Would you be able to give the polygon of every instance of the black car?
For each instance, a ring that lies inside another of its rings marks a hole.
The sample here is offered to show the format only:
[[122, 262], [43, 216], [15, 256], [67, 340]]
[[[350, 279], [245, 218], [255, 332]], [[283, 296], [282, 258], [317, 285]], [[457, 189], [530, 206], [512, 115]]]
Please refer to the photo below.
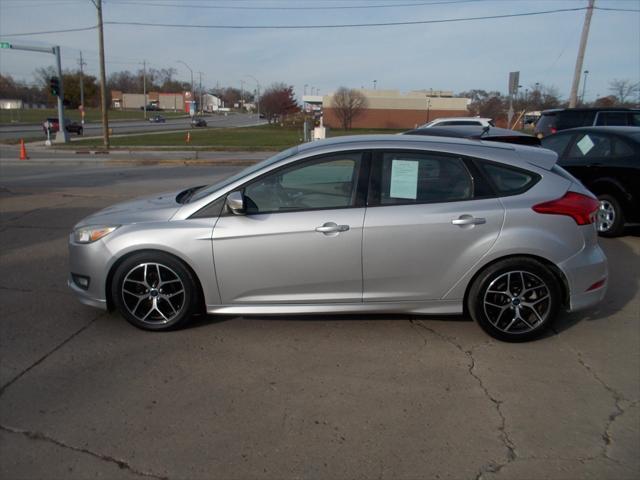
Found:
[[448, 126], [442, 127], [434, 126], [436, 127], [414, 129], [403, 133], [405, 135], [441, 136], [446, 137], [465, 138], [478, 140], [499, 142], [533, 146], [540, 146], [540, 139], [536, 137], [512, 130], [494, 127], [470, 126]]
[[536, 124], [534, 132], [539, 138], [554, 134], [562, 130], [586, 126], [636, 126], [640, 127], [640, 109], [620, 108], [562, 108], [543, 111], [540, 118]]
[[558, 153], [559, 159], [558, 163], [576, 177], [601, 200], [597, 223], [598, 232], [603, 236], [612, 237], [622, 234], [626, 223], [640, 223], [640, 127], [584, 127], [564, 131], [542, 139], [542, 146]]
[[194, 117], [191, 121], [191, 126], [194, 127], [206, 127], [207, 125], [206, 121], [202, 118]]
[[166, 119], [162, 116], [160, 115], [156, 115], [154, 116], [149, 118], [149, 122], [154, 123], [165, 123]]
[[[59, 131], [59, 119], [56, 117], [52, 117], [46, 119], [42, 124], [45, 135], [47, 134], [47, 128], [49, 128], [51, 134]], [[80, 136], [83, 135], [83, 128], [82, 124], [76, 122], [65, 119], [65, 130], [70, 133], [75, 133]]]

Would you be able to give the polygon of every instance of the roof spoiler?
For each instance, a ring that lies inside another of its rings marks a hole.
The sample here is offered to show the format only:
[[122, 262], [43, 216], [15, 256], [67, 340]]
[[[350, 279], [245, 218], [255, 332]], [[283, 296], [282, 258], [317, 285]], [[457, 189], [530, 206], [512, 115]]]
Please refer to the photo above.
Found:
[[557, 154], [551, 150], [537, 147], [531, 147], [526, 149], [526, 152], [522, 150], [518, 152], [522, 160], [535, 166], [547, 170], [551, 170], [557, 162], [558, 158]]

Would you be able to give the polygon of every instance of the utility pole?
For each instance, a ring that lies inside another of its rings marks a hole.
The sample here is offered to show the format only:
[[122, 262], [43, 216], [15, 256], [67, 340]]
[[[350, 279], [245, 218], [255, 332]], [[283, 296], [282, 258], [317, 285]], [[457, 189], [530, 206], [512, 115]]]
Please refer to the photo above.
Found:
[[99, 43], [100, 71], [101, 106], [102, 114], [103, 138], [104, 147], [108, 149], [109, 147], [109, 135], [108, 112], [106, 77], [104, 49], [103, 19], [102, 14], [102, 0], [91, 0], [97, 10], [98, 21]]
[[80, 51], [79, 61], [80, 73], [80, 103], [82, 108], [81, 115], [81, 123], [83, 126], [85, 122], [84, 119], [85, 118], [84, 111], [85, 106], [84, 103], [84, 88], [83, 71], [83, 67], [87, 64], [83, 60], [82, 51]]
[[199, 98], [200, 112], [202, 115], [203, 111], [203, 97], [202, 82], [202, 78], [203, 72], [197, 72], [199, 75]]
[[590, 24], [593, 12], [595, 0], [589, 0], [585, 16], [580, 42], [578, 53], [575, 66], [572, 86], [570, 95], [569, 108], [576, 108], [580, 77], [582, 70], [585, 51], [589, 32]]
[[241, 109], [244, 108], [244, 81], [242, 80], [240, 81], [241, 85]]
[[143, 108], [144, 112], [144, 118], [146, 121], [147, 117], [147, 104], [146, 81], [146, 60], [144, 60], [143, 63], [143, 94], [144, 104]]

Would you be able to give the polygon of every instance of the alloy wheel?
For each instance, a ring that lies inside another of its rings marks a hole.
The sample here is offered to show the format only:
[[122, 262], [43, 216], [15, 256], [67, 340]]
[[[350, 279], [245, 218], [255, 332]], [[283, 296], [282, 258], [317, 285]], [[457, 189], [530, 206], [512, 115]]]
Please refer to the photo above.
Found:
[[182, 281], [175, 271], [165, 265], [158, 263], [143, 263], [135, 266], [124, 277], [121, 290], [123, 304], [131, 315], [141, 322], [152, 325], [165, 324], [170, 322], [179, 314], [185, 303], [185, 288]]
[[596, 223], [598, 232], [608, 232], [613, 226], [615, 222], [616, 218], [616, 213], [615, 208], [612, 203], [607, 200], [599, 200], [600, 205], [597, 214], [597, 218]]
[[545, 322], [551, 310], [551, 296], [550, 289], [541, 278], [531, 272], [523, 271], [510, 271], [500, 275], [491, 282], [485, 292], [483, 300], [483, 307], [486, 316], [493, 326], [504, 333], [513, 334], [524, 334], [532, 331]]

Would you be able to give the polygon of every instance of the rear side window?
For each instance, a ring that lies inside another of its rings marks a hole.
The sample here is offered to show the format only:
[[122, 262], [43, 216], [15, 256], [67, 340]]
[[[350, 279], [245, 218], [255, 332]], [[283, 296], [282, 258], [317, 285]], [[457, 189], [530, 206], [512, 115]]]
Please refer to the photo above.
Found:
[[462, 159], [433, 153], [393, 152], [383, 153], [378, 179], [379, 183], [373, 190], [374, 195], [379, 195], [379, 200], [374, 197], [373, 202], [382, 205], [388, 205], [447, 202], [469, 200], [473, 195], [473, 180]]
[[566, 129], [593, 124], [595, 117], [595, 112], [587, 111], [565, 111], [558, 114], [557, 119], [557, 123], [556, 125], [558, 129]]
[[585, 134], [581, 134], [576, 137], [576, 141], [573, 145], [567, 157], [574, 159], [585, 158], [591, 158], [608, 157], [612, 156], [613, 150], [611, 138], [600, 134], [587, 133]]
[[640, 113], [630, 113], [629, 116], [629, 125], [632, 126], [640, 126]]
[[628, 117], [627, 112], [599, 112], [597, 119], [597, 126], [626, 126]]
[[513, 167], [484, 162], [480, 162], [481, 167], [492, 183], [499, 196], [504, 196], [520, 194], [526, 191], [534, 185], [540, 178], [537, 174]]

